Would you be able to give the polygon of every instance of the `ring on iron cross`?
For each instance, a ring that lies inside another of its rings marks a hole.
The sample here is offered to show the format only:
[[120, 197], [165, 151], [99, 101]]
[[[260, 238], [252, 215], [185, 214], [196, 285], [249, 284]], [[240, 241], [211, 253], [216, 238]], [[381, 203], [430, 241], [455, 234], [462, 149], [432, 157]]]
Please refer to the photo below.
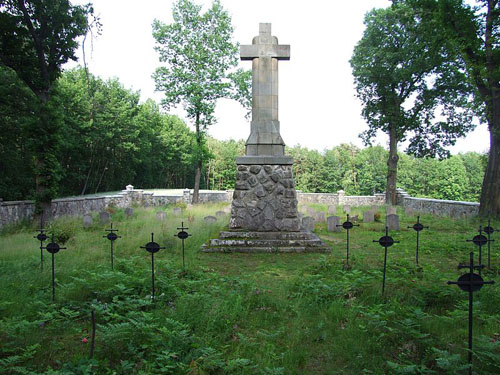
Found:
[[353, 224], [352, 222], [348, 221], [347, 221], [343, 223], [342, 226], [345, 229], [352, 229], [354, 225]]
[[495, 230], [491, 226], [487, 226], [483, 229], [486, 234], [493, 234]]
[[141, 247], [147, 249], [145, 250], [151, 253], [155, 253], [159, 251], [160, 249], [160, 247], [158, 243], [154, 242], [149, 242], [143, 247]]
[[392, 237], [388, 236], [383, 236], [377, 241], [375, 242], [379, 242], [380, 245], [384, 247], [388, 247], [392, 246], [395, 242]]
[[472, 241], [475, 245], [480, 246], [486, 245], [488, 241], [486, 237], [483, 235], [476, 235], [473, 239]]
[[117, 239], [118, 237], [116, 233], [112, 232], [110, 233], [108, 233], [106, 237], [107, 237], [108, 240], [113, 241]]
[[39, 241], [43, 242], [44, 241], [48, 238], [46, 234], [45, 233], [41, 233], [36, 236], [36, 237]]
[[53, 243], [49, 243], [46, 247], [46, 249], [49, 253], [54, 254], [60, 251], [60, 247], [57, 243], [51, 242]]
[[473, 273], [472, 274], [468, 273], [461, 276], [459, 278], [457, 283], [459, 288], [464, 291], [470, 291], [474, 292], [480, 290], [484, 284], [484, 282], [482, 278], [479, 274]]
[[424, 227], [421, 223], [417, 223], [413, 225], [413, 229], [418, 232], [418, 231], [422, 231], [424, 228]]
[[178, 238], [180, 239], [184, 239], [188, 238], [189, 235], [188, 234], [186, 231], [180, 231], [177, 235]]

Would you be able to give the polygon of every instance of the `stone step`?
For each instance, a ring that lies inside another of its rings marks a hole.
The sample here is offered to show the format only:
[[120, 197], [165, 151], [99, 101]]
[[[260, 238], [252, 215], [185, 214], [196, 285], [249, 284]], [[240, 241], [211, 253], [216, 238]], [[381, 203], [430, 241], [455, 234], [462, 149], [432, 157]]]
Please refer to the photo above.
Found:
[[307, 231], [293, 232], [257, 232], [221, 231], [218, 239], [264, 239], [277, 240], [309, 240], [318, 238], [315, 234]]
[[302, 246], [288, 247], [211, 247], [203, 245], [201, 251], [208, 253], [216, 252], [233, 253], [329, 253], [330, 249], [324, 246], [322, 247], [306, 247]]
[[209, 242], [209, 246], [225, 246], [248, 247], [277, 247], [312, 246], [324, 246], [323, 242], [319, 239], [310, 239], [305, 240], [301, 239], [295, 240], [285, 240], [277, 239], [279, 240], [263, 239], [265, 240], [257, 239], [211, 239]]

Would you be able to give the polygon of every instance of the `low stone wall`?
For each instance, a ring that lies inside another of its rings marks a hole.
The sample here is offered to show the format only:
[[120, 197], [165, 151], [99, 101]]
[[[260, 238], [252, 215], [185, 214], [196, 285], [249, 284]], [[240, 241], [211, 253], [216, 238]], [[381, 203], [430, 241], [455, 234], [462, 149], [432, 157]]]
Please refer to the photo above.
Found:
[[[129, 185], [127, 189], [116, 195], [93, 197], [81, 197], [58, 199], [52, 201], [52, 217], [79, 215], [101, 211], [110, 206], [124, 208], [136, 205], [145, 207], [154, 206], [160, 206], [182, 202], [187, 203], [191, 202], [193, 190], [185, 189], [182, 194], [172, 195], [155, 194], [134, 188]], [[459, 218], [466, 216], [470, 217], [479, 214], [479, 203], [452, 201], [412, 197], [398, 188], [398, 205], [420, 212]], [[299, 203], [304, 204], [315, 203], [333, 205], [366, 206], [385, 205], [385, 194], [376, 194], [372, 196], [346, 196], [342, 190], [336, 193], [303, 193], [297, 190], [297, 198]], [[34, 214], [35, 206], [33, 201], [11, 201], [5, 202], [0, 199], [0, 228], [6, 225], [24, 220], [31, 220]], [[216, 202], [232, 202], [233, 196], [233, 191], [202, 191], [199, 198], [201, 203]]]
[[447, 216], [455, 218], [470, 217], [477, 215], [479, 211], [479, 203], [455, 201], [420, 198], [416, 198], [407, 196], [402, 199], [402, 205], [405, 209], [408, 208], [420, 212], [443, 216]]

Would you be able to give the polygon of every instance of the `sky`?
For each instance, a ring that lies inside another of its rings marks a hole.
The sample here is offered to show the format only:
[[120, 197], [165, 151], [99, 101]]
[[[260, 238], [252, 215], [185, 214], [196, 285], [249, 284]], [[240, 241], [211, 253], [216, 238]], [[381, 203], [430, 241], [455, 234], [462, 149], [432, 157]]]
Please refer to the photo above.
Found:
[[[277, 37], [280, 44], [291, 45], [291, 60], [279, 62], [279, 115], [281, 135], [288, 147], [298, 145], [322, 151], [344, 143], [352, 143], [363, 148], [359, 134], [368, 128], [361, 114], [361, 102], [357, 99], [349, 62], [355, 45], [362, 36], [364, 29], [363, 19], [366, 12], [374, 8], [384, 8], [390, 5], [390, 0], [350, 0], [346, 1], [312, 0], [306, 1], [274, 0], [221, 0], [223, 7], [231, 14], [234, 31], [234, 40], [242, 44], [251, 44], [252, 38], [258, 34], [260, 22], [272, 23], [272, 34]], [[86, 43], [86, 58], [88, 67], [93, 74], [105, 79], [117, 77], [126, 88], [140, 91], [142, 101], [151, 98], [160, 103], [163, 93], [155, 91], [154, 82], [151, 77], [156, 68], [160, 66], [151, 27], [153, 20], [157, 19], [167, 24], [172, 22], [172, 0], [93, 0], [94, 9], [102, 24], [102, 33]], [[223, 99], [218, 102], [215, 115], [218, 122], [209, 128], [209, 135], [221, 140], [236, 139], [247, 139], [250, 128], [249, 120], [244, 119], [245, 111], [236, 101]], [[489, 150], [489, 134], [484, 123], [450, 149], [452, 153], [472, 151], [485, 152]], [[378, 134], [375, 144], [388, 145], [386, 134]], [[169, 112], [186, 119], [181, 105], [178, 109]], [[241, 61], [239, 66], [251, 70], [251, 61]], [[198, 4], [210, 5], [210, 0], [196, 0]], [[73, 0], [72, 4], [84, 4], [88, 1]], [[73, 67], [76, 63], [70, 63], [65, 67]]]

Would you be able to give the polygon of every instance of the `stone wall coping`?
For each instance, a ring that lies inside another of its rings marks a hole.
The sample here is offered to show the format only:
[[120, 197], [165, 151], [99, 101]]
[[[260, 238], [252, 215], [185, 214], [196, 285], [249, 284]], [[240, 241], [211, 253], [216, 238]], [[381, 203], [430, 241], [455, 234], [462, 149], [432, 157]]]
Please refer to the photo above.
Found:
[[35, 203], [34, 201], [30, 200], [26, 200], [24, 201], [4, 201], [2, 202], [2, 206], [15, 205], [34, 205]]
[[339, 194], [335, 193], [307, 193], [299, 191], [297, 191], [298, 194], [305, 195], [319, 195], [332, 196], [336, 196]]
[[440, 203], [447, 204], [457, 205], [474, 206], [478, 206], [481, 204], [477, 202], [453, 201], [454, 200], [444, 200], [428, 198], [421, 198], [411, 197], [405, 196], [404, 199], [406, 200], [410, 200], [426, 202]]

